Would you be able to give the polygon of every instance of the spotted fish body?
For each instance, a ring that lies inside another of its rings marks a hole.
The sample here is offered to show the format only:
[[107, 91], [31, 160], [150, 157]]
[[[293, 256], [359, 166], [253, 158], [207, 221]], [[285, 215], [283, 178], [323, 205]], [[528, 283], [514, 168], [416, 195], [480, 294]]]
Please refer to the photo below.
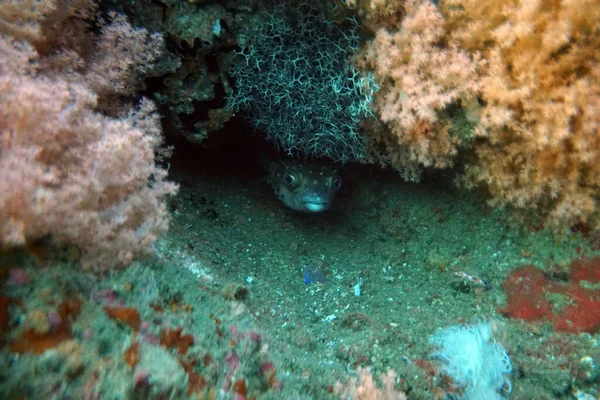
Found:
[[275, 193], [282, 203], [294, 210], [309, 213], [318, 213], [328, 210], [331, 206], [336, 194], [341, 187], [341, 179], [336, 169], [326, 164], [313, 164], [294, 161], [272, 162], [269, 167], [269, 176], [268, 180]]

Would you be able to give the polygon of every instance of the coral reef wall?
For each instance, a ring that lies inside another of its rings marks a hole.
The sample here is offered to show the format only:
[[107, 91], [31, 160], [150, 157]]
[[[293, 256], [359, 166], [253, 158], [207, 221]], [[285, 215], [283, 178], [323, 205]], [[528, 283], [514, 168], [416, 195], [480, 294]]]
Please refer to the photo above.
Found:
[[[538, 0], [513, 0], [506, 2], [463, 0], [408, 0], [404, 2], [381, 0], [262, 2], [251, 0], [210, 1], [142, 0], [132, 2], [79, 0], [68, 2], [18, 0], [1, 3], [0, 22], [2, 60], [1, 181], [2, 245], [11, 246], [46, 238], [82, 249], [86, 267], [100, 270], [127, 263], [140, 253], [168, 226], [163, 198], [176, 189], [165, 181], [165, 170], [156, 166], [170, 151], [162, 145], [159, 123], [151, 98], [164, 118], [161, 126], [173, 136], [204, 147], [210, 138], [226, 135], [239, 128], [256, 133], [296, 157], [327, 157], [335, 161], [358, 161], [394, 167], [408, 180], [418, 180], [424, 170], [452, 168], [462, 188], [482, 189], [495, 207], [511, 207], [525, 224], [563, 229], [580, 223], [588, 229], [599, 228], [600, 68], [600, 5], [596, 1]], [[227, 125], [244, 117], [251, 125]]]

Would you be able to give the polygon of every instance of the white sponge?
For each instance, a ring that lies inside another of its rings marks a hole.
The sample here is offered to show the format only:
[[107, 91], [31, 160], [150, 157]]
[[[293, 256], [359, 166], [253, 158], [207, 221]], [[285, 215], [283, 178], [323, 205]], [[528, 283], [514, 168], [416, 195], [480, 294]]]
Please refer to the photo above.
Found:
[[442, 372], [451, 378], [458, 387], [464, 389], [464, 399], [473, 400], [490, 400], [503, 398], [497, 391], [511, 392], [512, 386], [507, 376], [512, 370], [510, 359], [504, 347], [492, 339], [491, 325], [487, 322], [483, 322], [477, 325], [463, 326], [451, 326], [440, 331], [431, 336], [430, 342], [438, 347], [438, 351], [431, 356], [442, 361]]

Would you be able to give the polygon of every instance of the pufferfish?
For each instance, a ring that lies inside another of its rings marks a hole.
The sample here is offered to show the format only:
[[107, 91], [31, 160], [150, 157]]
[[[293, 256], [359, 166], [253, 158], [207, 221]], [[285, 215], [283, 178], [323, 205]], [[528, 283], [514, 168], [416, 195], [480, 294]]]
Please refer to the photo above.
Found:
[[281, 202], [288, 207], [294, 210], [307, 213], [318, 213], [328, 210], [332, 205], [336, 194], [342, 186], [342, 179], [331, 165], [323, 164], [314, 164], [291, 160], [270, 162], [268, 168], [268, 182]]

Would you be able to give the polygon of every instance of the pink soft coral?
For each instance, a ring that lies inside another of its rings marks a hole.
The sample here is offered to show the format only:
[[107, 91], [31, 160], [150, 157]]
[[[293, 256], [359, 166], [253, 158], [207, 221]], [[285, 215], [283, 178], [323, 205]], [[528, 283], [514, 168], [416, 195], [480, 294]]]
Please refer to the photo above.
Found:
[[76, 74], [63, 72], [59, 69], [42, 71], [38, 66], [45, 61], [31, 45], [0, 34], [0, 247], [11, 247], [26, 244], [48, 236], [55, 244], [74, 246], [80, 249], [84, 268], [100, 271], [130, 263], [134, 257], [148, 252], [155, 239], [167, 229], [169, 220], [164, 197], [175, 192], [177, 186], [166, 181], [166, 171], [155, 165], [155, 152], [163, 148], [158, 118], [150, 101], [143, 99], [138, 110], [123, 114], [121, 118], [110, 118], [96, 111], [97, 95]]

